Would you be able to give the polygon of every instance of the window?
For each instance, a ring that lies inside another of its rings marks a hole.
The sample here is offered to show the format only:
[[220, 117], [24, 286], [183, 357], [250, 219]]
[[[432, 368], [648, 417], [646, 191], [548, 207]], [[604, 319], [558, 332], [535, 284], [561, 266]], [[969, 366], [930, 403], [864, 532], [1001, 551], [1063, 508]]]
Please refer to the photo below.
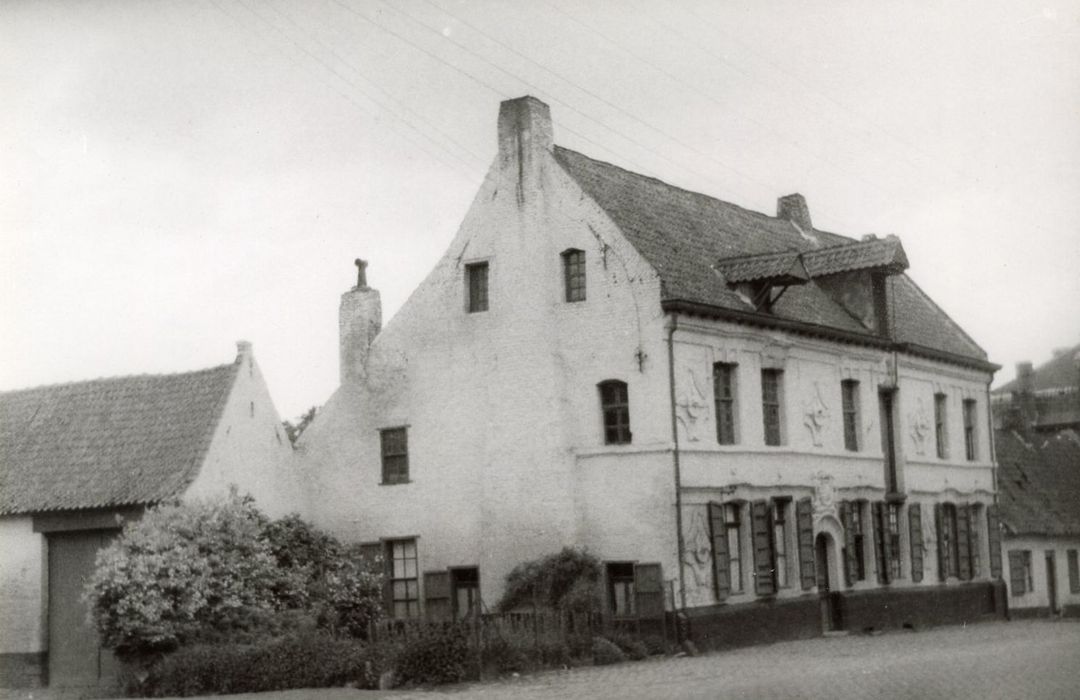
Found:
[[620, 562], [618, 563], [609, 563], [607, 567], [608, 591], [611, 613], [617, 617], [635, 616], [635, 580], [633, 563]]
[[599, 384], [603, 419], [605, 444], [627, 444], [631, 442], [631, 436], [629, 418], [627, 383], [616, 380], [609, 380]]
[[852, 519], [855, 569], [855, 579], [860, 581], [865, 580], [866, 576], [865, 555], [865, 534], [864, 529], [865, 505], [865, 501], [855, 501], [851, 503], [852, 513], [851, 517]]
[[935, 432], [937, 456], [940, 459], [946, 459], [948, 455], [947, 438], [947, 398], [945, 394], [937, 393], [934, 398]]
[[960, 564], [959, 549], [957, 537], [957, 512], [955, 504], [947, 503], [942, 506], [942, 531], [939, 539], [944, 550], [939, 558], [944, 564], [943, 578], [950, 576], [959, 577]]
[[889, 563], [890, 581], [898, 580], [902, 576], [901, 557], [900, 534], [900, 504], [892, 503], [887, 504], [887, 535], [889, 539], [890, 546], [889, 553]]
[[488, 300], [488, 271], [489, 267], [487, 262], [466, 264], [467, 296], [467, 309], [469, 313], [487, 311], [489, 307]]
[[415, 539], [403, 539], [386, 541], [388, 569], [389, 567], [391, 613], [394, 618], [403, 619], [418, 617], [420, 612], [419, 599], [417, 550]]
[[1080, 562], [1078, 562], [1078, 550], [1074, 549], [1067, 550], [1067, 562], [1070, 593], [1080, 593]]
[[882, 447], [885, 459], [885, 483], [890, 493], [897, 493], [899, 489], [899, 483], [898, 479], [895, 434], [894, 409], [896, 393], [894, 389], [879, 392], [879, 405]]
[[732, 593], [743, 593], [743, 577], [741, 564], [742, 560], [740, 508], [738, 504], [724, 504], [724, 513], [728, 546], [730, 589]]
[[718, 444], [735, 444], [736, 440], [735, 429], [735, 375], [736, 365], [731, 363], [716, 363], [713, 367], [714, 394], [717, 438]]
[[975, 461], [977, 456], [976, 445], [976, 401], [973, 399], [965, 399], [963, 403], [964, 432], [966, 459], [969, 461]]
[[394, 484], [407, 483], [409, 479], [407, 433], [405, 427], [380, 430], [381, 440], [382, 470], [382, 484]]
[[788, 528], [786, 516], [786, 511], [790, 502], [786, 499], [774, 499], [772, 503], [772, 526], [774, 575], [777, 588], [785, 588], [789, 586], [788, 565], [789, 567], [787, 546], [788, 536]]
[[1023, 553], [1023, 571], [1026, 584], [1026, 590], [1030, 591], [1034, 591], [1034, 583], [1032, 565], [1032, 559], [1031, 552], [1026, 549]]
[[850, 451], [859, 451], [859, 406], [858, 381], [852, 380], [845, 380], [841, 382], [842, 394], [842, 405], [845, 448]]
[[981, 563], [979, 533], [978, 523], [982, 521], [981, 515], [983, 507], [979, 504], [970, 504], [968, 518], [969, 522], [969, 538], [970, 544], [969, 551], [971, 575], [972, 579], [978, 578], [981, 574]]
[[455, 568], [450, 570], [453, 594], [452, 604], [455, 619], [467, 619], [480, 613], [479, 578], [479, 572], [477, 567], [468, 567], [466, 568]]
[[570, 302], [584, 301], [586, 297], [586, 281], [585, 252], [577, 249], [570, 249], [562, 253], [565, 289], [565, 301]]
[[782, 371], [774, 369], [763, 369], [761, 373], [764, 428], [765, 445], [776, 446], [782, 445], [781, 414], [781, 383]]

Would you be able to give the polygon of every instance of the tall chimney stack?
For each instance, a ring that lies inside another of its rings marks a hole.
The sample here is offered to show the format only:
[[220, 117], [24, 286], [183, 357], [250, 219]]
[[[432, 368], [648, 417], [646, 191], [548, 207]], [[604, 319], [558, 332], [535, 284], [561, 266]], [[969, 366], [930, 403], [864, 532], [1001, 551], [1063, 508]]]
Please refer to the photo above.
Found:
[[546, 155], [552, 152], [554, 145], [550, 110], [547, 104], [530, 95], [501, 102], [498, 120], [498, 153], [500, 169], [515, 178], [519, 205], [524, 203], [526, 191], [538, 186], [542, 163]]
[[357, 284], [342, 295], [339, 310], [339, 339], [340, 381], [342, 385], [362, 380], [367, 375], [367, 363], [371, 345], [381, 328], [381, 301], [379, 291], [368, 286], [366, 272], [368, 262], [358, 258], [354, 261], [357, 268]]
[[1020, 430], [1026, 430], [1034, 426], [1037, 421], [1037, 411], [1035, 403], [1034, 372], [1032, 362], [1025, 361], [1016, 364], [1018, 390], [1014, 391], [1013, 399], [1016, 406], [1016, 411]]
[[807, 203], [804, 196], [798, 193], [794, 193], [779, 198], [777, 202], [777, 218], [790, 221], [797, 225], [805, 234], [811, 234], [813, 229]]

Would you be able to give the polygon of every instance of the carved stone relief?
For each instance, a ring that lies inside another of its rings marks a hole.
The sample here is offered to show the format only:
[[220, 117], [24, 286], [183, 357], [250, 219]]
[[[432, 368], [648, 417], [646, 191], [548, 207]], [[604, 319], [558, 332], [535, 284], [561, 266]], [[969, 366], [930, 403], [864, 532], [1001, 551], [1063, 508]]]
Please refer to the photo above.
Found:
[[712, 604], [712, 551], [705, 507], [692, 507], [687, 513], [683, 563], [686, 589], [687, 606]]
[[909, 432], [916, 454], [921, 455], [925, 454], [927, 441], [930, 431], [930, 421], [923, 401], [920, 397], [917, 402], [916, 410], [908, 416], [909, 423], [910, 427]]
[[819, 384], [814, 382], [814, 396], [812, 400], [804, 403], [804, 425], [809, 429], [811, 438], [814, 445], [819, 447], [823, 445], [824, 434], [830, 421], [830, 412], [822, 397]]
[[708, 415], [708, 403], [697, 375], [693, 368], [687, 368], [687, 379], [679, 388], [679, 395], [676, 401], [677, 417], [683, 426], [688, 440], [698, 442], [701, 438], [701, 432]]
[[837, 518], [837, 509], [835, 497], [834, 479], [833, 475], [825, 471], [818, 471], [811, 476], [814, 489], [812, 500], [812, 508], [814, 519], [818, 521], [828, 517]]

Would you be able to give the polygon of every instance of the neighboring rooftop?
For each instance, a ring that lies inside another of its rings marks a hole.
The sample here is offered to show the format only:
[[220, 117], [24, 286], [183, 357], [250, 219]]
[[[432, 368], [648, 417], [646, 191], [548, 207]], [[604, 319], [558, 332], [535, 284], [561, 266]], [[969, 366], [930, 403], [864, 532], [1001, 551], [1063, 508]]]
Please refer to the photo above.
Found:
[[180, 495], [198, 473], [240, 365], [236, 363], [188, 373], [118, 377], [0, 392], [0, 514], [24, 513], [152, 503]]
[[[896, 237], [860, 241], [810, 227], [808, 211], [791, 219], [768, 216], [698, 193], [687, 191], [556, 146], [553, 153], [560, 164], [606, 213], [661, 276], [663, 302], [683, 302], [708, 308], [753, 314], [756, 307], [727, 284], [722, 270], [746, 279], [793, 270], [785, 254], [799, 254], [811, 276], [809, 283], [790, 286], [771, 310], [775, 318], [832, 329], [873, 343], [881, 338], [834, 299], [812, 277], [875, 266], [887, 269], [892, 306], [889, 312], [894, 342], [924, 348], [987, 367], [986, 353], [902, 271], [908, 264]], [[800, 196], [794, 195], [782, 199], [782, 208], [794, 196], [797, 204], [805, 204]]]
[[[1071, 387], [1075, 389], [1080, 385], [1080, 344], [1072, 347], [1056, 349], [1052, 359], [1034, 368], [1031, 378], [1032, 390], [1038, 392]], [[1021, 387], [1020, 376], [993, 391], [996, 394], [1005, 394], [1019, 391]]]
[[1011, 430], [998, 430], [995, 434], [995, 444], [999, 468], [997, 480], [1002, 521], [1010, 533], [1016, 535], [1080, 535], [1080, 435], [1068, 429], [1049, 436], [1034, 434], [1026, 436]]

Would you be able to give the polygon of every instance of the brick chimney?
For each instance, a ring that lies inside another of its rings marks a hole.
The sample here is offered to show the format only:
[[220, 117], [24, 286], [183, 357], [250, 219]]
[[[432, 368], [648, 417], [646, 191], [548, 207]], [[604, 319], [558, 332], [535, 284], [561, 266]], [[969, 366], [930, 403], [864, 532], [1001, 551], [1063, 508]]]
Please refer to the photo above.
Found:
[[1013, 401], [1015, 405], [1015, 415], [1019, 429], [1025, 430], [1035, 425], [1037, 421], [1037, 411], [1035, 403], [1034, 374], [1033, 363], [1025, 361], [1016, 364], [1017, 382], [1017, 389], [1013, 393]]
[[777, 203], [777, 218], [787, 220], [795, 224], [807, 234], [811, 232], [813, 228], [807, 203], [803, 195], [794, 193], [778, 198]]
[[342, 295], [339, 310], [339, 335], [340, 381], [342, 385], [361, 380], [366, 376], [367, 362], [371, 345], [381, 328], [381, 301], [379, 292], [367, 285], [366, 274], [367, 262], [358, 258], [355, 262], [357, 269], [357, 284]]
[[511, 174], [516, 181], [518, 202], [523, 205], [526, 192], [538, 186], [541, 167], [545, 155], [553, 150], [553, 132], [549, 106], [531, 95], [501, 102], [498, 120], [498, 153], [500, 169], [504, 174]]

